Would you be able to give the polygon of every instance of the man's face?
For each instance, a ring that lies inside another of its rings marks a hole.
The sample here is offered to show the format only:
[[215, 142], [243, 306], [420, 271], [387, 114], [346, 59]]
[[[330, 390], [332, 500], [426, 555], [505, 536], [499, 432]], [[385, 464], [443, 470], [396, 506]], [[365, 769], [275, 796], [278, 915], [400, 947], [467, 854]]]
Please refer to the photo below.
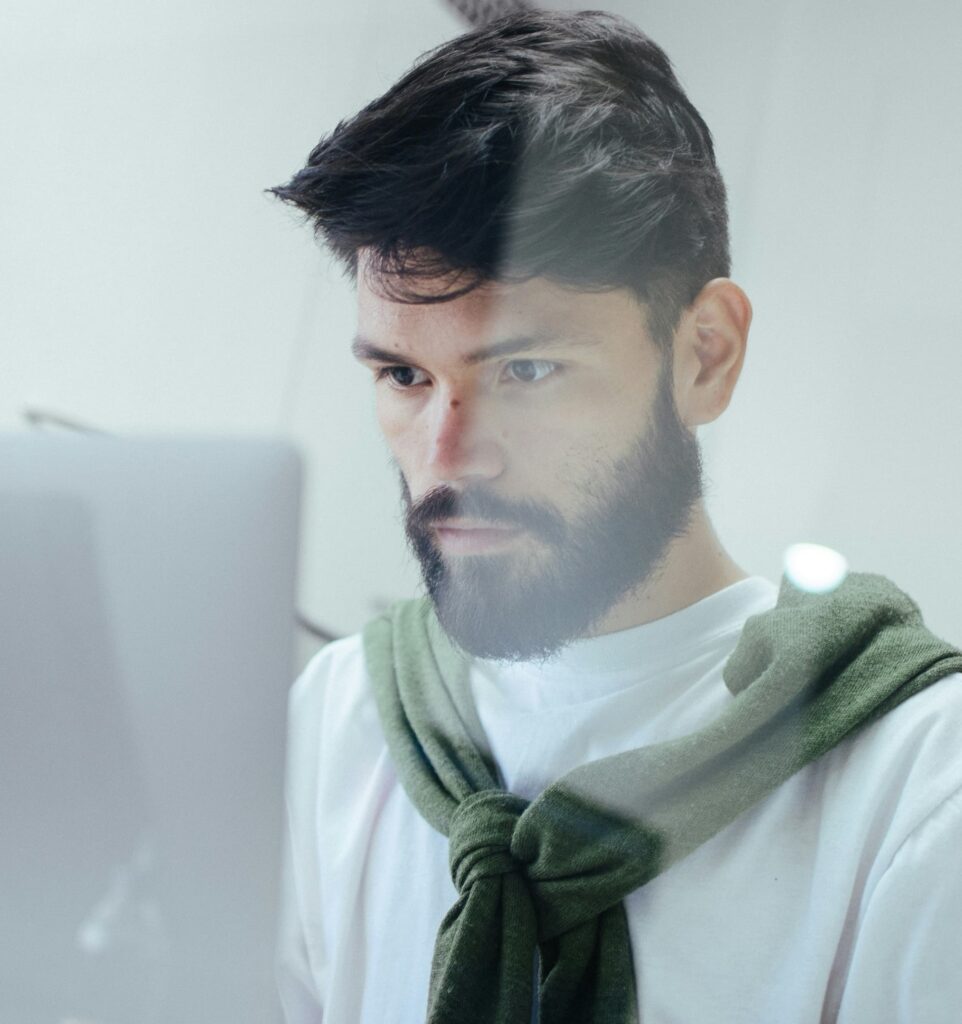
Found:
[[400, 304], [385, 297], [359, 274], [359, 333], [354, 352], [375, 372], [378, 420], [400, 472], [407, 533], [445, 631], [468, 652], [481, 657], [520, 659], [548, 656], [572, 640], [589, 634], [609, 610], [651, 578], [673, 537], [681, 536], [702, 490], [698, 442], [677, 416], [673, 399], [671, 356], [663, 356], [648, 334], [644, 309], [627, 289], [599, 294], [567, 290], [542, 279], [511, 285], [487, 285], [452, 301], [422, 305]]

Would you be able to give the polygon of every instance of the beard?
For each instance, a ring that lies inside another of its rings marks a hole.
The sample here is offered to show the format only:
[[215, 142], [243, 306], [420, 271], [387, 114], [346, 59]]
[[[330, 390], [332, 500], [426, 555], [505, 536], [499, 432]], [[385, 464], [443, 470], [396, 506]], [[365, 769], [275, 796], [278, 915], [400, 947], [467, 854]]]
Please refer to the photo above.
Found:
[[[591, 496], [575, 520], [569, 522], [551, 504], [506, 500], [480, 486], [457, 490], [447, 486], [435, 488], [414, 504], [402, 474], [406, 536], [420, 564], [425, 585], [443, 630], [464, 650], [473, 656], [505, 660], [546, 659], [574, 640], [584, 637], [617, 603], [655, 576], [673, 540], [687, 532], [694, 507], [702, 495], [702, 462], [698, 440], [679, 420], [671, 389], [670, 360], [665, 357], [647, 430], [601, 478], [595, 472], [579, 490]], [[520, 552], [468, 555], [446, 561], [436, 543], [433, 527], [450, 517], [495, 521], [500, 525], [523, 528], [548, 551], [529, 558]]]

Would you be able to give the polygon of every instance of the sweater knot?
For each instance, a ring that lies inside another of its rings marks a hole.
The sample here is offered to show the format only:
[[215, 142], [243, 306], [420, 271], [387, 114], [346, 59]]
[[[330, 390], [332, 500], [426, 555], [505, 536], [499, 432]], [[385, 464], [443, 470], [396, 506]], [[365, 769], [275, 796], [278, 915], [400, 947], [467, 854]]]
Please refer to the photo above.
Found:
[[518, 820], [529, 802], [507, 791], [492, 789], [473, 793], [458, 805], [451, 819], [449, 834], [449, 860], [452, 879], [459, 893], [465, 893], [478, 879], [515, 872], [523, 872], [524, 866], [511, 852], [512, 840]]

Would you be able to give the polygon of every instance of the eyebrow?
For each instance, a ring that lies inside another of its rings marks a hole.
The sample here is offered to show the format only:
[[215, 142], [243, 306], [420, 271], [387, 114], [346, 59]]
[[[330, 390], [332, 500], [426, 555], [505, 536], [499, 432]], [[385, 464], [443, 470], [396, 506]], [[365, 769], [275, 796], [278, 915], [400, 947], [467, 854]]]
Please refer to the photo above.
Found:
[[[506, 339], [466, 354], [462, 359], [464, 365], [471, 366], [506, 356], [552, 348], [586, 347], [599, 344], [600, 339], [580, 336], [561, 336], [551, 333], [546, 332], [526, 334]], [[359, 335], [353, 340], [351, 349], [356, 359], [385, 363], [410, 363], [403, 354], [385, 349]]]

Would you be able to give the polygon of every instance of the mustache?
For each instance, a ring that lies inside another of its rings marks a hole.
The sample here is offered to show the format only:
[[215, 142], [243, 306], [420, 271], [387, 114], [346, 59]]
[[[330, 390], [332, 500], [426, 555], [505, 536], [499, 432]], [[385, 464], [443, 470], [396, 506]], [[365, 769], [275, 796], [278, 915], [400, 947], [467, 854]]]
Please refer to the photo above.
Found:
[[561, 516], [549, 507], [531, 502], [512, 502], [481, 488], [472, 488], [458, 491], [444, 484], [432, 489], [416, 502], [412, 501], [409, 491], [405, 483], [406, 527], [409, 534], [424, 534], [432, 527], [452, 518], [488, 520], [503, 525], [528, 530], [552, 543], [562, 543], [566, 533], [566, 526]]

